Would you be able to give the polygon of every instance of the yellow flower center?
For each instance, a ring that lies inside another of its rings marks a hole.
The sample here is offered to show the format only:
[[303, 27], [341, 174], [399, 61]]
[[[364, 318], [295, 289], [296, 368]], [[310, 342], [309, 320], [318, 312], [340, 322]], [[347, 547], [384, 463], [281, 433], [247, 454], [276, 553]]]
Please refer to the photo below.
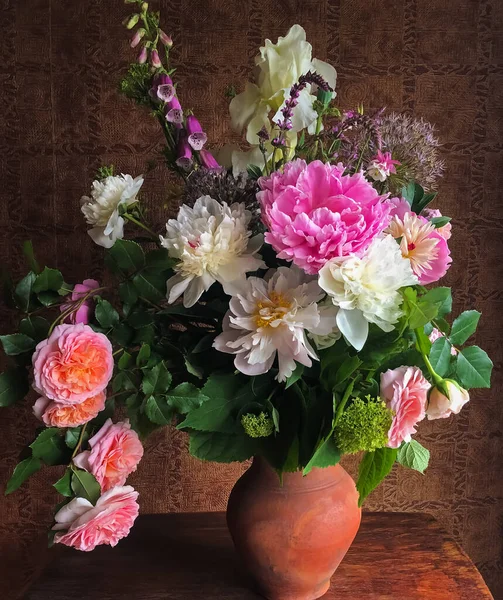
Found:
[[257, 302], [254, 314], [255, 321], [257, 328], [264, 328], [274, 326], [275, 321], [282, 320], [286, 313], [290, 311], [292, 307], [292, 303], [280, 293], [273, 291], [269, 295], [268, 300]]

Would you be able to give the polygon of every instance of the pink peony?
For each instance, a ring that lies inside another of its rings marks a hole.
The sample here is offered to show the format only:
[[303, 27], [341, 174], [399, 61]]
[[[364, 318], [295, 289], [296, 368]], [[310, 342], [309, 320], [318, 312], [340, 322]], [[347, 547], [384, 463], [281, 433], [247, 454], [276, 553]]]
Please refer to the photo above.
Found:
[[392, 448], [398, 448], [403, 441], [410, 442], [412, 434], [416, 432], [415, 425], [425, 418], [428, 391], [431, 386], [418, 367], [402, 366], [393, 370], [389, 370], [381, 374], [381, 397], [385, 400], [387, 405], [394, 413], [392, 424], [388, 434], [388, 446]]
[[103, 390], [96, 395], [88, 398], [79, 404], [70, 405], [52, 401], [44, 397], [39, 398], [35, 403], [33, 410], [35, 416], [41, 420], [49, 427], [76, 427], [85, 423], [93, 419], [103, 410], [105, 405], [106, 395]]
[[448, 397], [437, 388], [432, 389], [428, 401], [428, 406], [426, 412], [428, 420], [433, 420], [441, 418], [447, 418], [454, 414], [459, 414], [462, 408], [469, 400], [469, 393], [463, 388], [456, 383], [450, 380], [444, 380], [444, 384], [448, 393]]
[[65, 404], [78, 404], [86, 400], [91, 396], [95, 396], [106, 388], [112, 375], [114, 366], [111, 343], [105, 335], [93, 331], [89, 326], [82, 324], [64, 324], [56, 327], [49, 338], [38, 344], [32, 358], [34, 377], [34, 389], [47, 398]]
[[[77, 307], [79, 301], [87, 295], [100, 287], [98, 281], [91, 279], [85, 279], [82, 284], [77, 284], [75, 285], [71, 295], [71, 302], [65, 304], [60, 307], [61, 312], [65, 312], [73, 306]], [[74, 324], [82, 323], [89, 324], [93, 303], [90, 297], [95, 294], [91, 294], [79, 307], [79, 308], [66, 317], [65, 321]]]
[[[421, 216], [425, 217], [430, 222], [433, 218], [437, 218], [443, 216], [439, 209], [435, 209], [426, 208], [421, 212]], [[450, 222], [449, 222], [443, 226], [436, 229], [437, 233], [443, 237], [447, 241], [449, 240], [452, 234], [451, 232], [452, 226]]]
[[398, 197], [390, 198], [386, 201], [390, 206], [391, 210], [390, 211], [390, 215], [393, 219], [393, 217], [398, 216], [402, 221], [406, 213], [411, 213], [411, 207], [409, 203], [404, 198]]
[[92, 473], [100, 484], [103, 492], [116, 486], [124, 485], [129, 474], [135, 471], [143, 455], [143, 447], [136, 432], [132, 430], [128, 421], [114, 424], [109, 418], [102, 427], [88, 442], [92, 450], [82, 452], [74, 457], [74, 464]]
[[265, 241], [273, 246], [279, 258], [292, 261], [309, 274], [316, 274], [331, 258], [353, 255], [361, 256], [374, 238], [388, 226], [390, 207], [361, 173], [353, 175], [343, 175], [344, 165], [335, 166], [317, 161], [307, 164], [302, 160], [296, 160], [285, 165], [284, 169], [258, 181], [261, 189], [257, 196], [261, 204], [263, 221], [269, 230], [265, 235]]
[[55, 518], [56, 523], [52, 529], [58, 531], [55, 536], [54, 541], [84, 551], [92, 551], [96, 546], [105, 544], [114, 547], [119, 540], [127, 536], [139, 512], [139, 507], [137, 502], [138, 494], [130, 485], [124, 487], [116, 487], [102, 495], [94, 506], [86, 499], [79, 497], [73, 499], [56, 513]]

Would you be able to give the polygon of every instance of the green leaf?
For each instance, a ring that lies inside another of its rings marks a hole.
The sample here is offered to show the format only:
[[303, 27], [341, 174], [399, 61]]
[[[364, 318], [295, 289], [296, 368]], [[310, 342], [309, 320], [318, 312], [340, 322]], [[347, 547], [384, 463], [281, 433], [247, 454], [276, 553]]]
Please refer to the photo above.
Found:
[[105, 329], [109, 329], [114, 327], [119, 324], [120, 319], [119, 315], [115, 309], [108, 300], [100, 299], [97, 302], [95, 310], [95, 315], [96, 319], [101, 326]]
[[32, 451], [33, 457], [41, 459], [45, 464], [50, 465], [65, 464], [68, 459], [68, 449], [62, 437], [62, 430], [54, 427], [44, 429], [30, 445]]
[[42, 467], [42, 463], [39, 459], [32, 456], [20, 462], [15, 468], [13, 473], [6, 486], [5, 495], [7, 495], [18, 489], [32, 474], [36, 472]]
[[153, 323], [153, 318], [152, 314], [140, 307], [133, 310], [128, 316], [127, 321], [129, 325], [135, 329], [140, 329], [145, 327]]
[[23, 253], [27, 261], [29, 268], [35, 273], [40, 273], [40, 268], [37, 262], [34, 251], [33, 244], [31, 240], [26, 240], [23, 244]]
[[45, 267], [41, 273], [37, 276], [35, 281], [33, 285], [33, 291], [38, 294], [40, 292], [51, 291], [58, 292], [64, 283], [64, 279], [60, 271], [58, 270], [47, 267]]
[[475, 310], [472, 310], [464, 312], [455, 319], [453, 323], [450, 335], [450, 339], [453, 344], [458, 345], [464, 344], [470, 336], [474, 334], [476, 330], [481, 314], [481, 313]]
[[163, 271], [171, 269], [175, 265], [177, 261], [169, 256], [169, 251], [165, 248], [158, 248], [147, 253], [146, 258], [146, 266], [149, 268], [155, 269]]
[[247, 173], [250, 178], [254, 180], [255, 180], [259, 179], [262, 175], [262, 169], [256, 165], [249, 164], [247, 168]]
[[134, 330], [130, 326], [123, 322], [122, 322], [115, 326], [112, 332], [112, 336], [115, 342], [121, 346], [126, 346], [130, 343], [132, 339], [134, 334]]
[[101, 486], [92, 474], [82, 469], [72, 468], [73, 472], [71, 482], [71, 487], [75, 495], [86, 499], [93, 504], [95, 505], [101, 493]]
[[67, 469], [64, 474], [53, 486], [60, 494], [66, 497], [70, 497], [73, 496], [73, 493], [71, 485], [72, 473], [71, 469]]
[[138, 298], [138, 292], [133, 282], [128, 280], [129, 281], [122, 282], [119, 286], [119, 295], [123, 303], [132, 306], [137, 302]]
[[255, 454], [257, 449], [257, 444], [253, 439], [243, 435], [228, 435], [218, 432], [204, 432], [191, 430], [189, 433], [190, 438], [189, 445], [189, 451], [191, 455], [202, 460], [224, 463], [247, 460]]
[[5, 353], [10, 356], [22, 354], [35, 348], [35, 341], [26, 335], [21, 333], [0, 336], [0, 340], [3, 346]]
[[411, 442], [405, 443], [399, 448], [397, 455], [397, 460], [401, 465], [419, 472], [423, 474], [429, 464], [430, 454], [429, 450], [423, 447], [420, 443], [413, 439], [412, 438]]
[[130, 366], [132, 358], [131, 354], [130, 354], [126, 351], [124, 351], [117, 363], [119, 370], [126, 370]]
[[29, 316], [21, 320], [19, 327], [20, 333], [21, 333], [33, 339], [37, 342], [41, 341], [47, 338], [48, 332], [50, 328], [50, 324], [47, 320], [40, 316]]
[[421, 328], [437, 315], [439, 309], [438, 305], [417, 298], [417, 292], [411, 288], [407, 288], [403, 292], [405, 301], [404, 304], [404, 308], [408, 316], [409, 326], [412, 329], [416, 329]]
[[33, 295], [33, 286], [36, 279], [36, 273], [30, 272], [18, 283], [15, 289], [14, 294], [15, 299], [18, 306], [22, 311], [27, 312], [31, 309], [32, 305]]
[[0, 407], [7, 407], [18, 401], [22, 400], [27, 394], [29, 390], [29, 385], [27, 372], [23, 369], [19, 368], [20, 369], [12, 369], [0, 374]]
[[366, 452], [360, 464], [358, 480], [356, 486], [360, 495], [359, 500], [359, 506], [361, 506], [365, 499], [381, 482], [390, 472], [397, 457], [397, 450], [389, 448], [381, 448], [371, 452]]
[[331, 432], [330, 434], [320, 445], [315, 452], [312, 457], [303, 470], [303, 475], [307, 475], [313, 468], [324, 468], [335, 465], [339, 462], [341, 457], [340, 452], [335, 443], [334, 437]]
[[145, 413], [150, 420], [159, 425], [167, 425], [171, 423], [174, 415], [174, 410], [168, 403], [166, 397], [162, 396], [148, 396], [145, 406]]
[[431, 342], [429, 338], [426, 334], [423, 329], [420, 328], [415, 331], [416, 340], [419, 351], [423, 354], [428, 356], [430, 352], [432, 346]]
[[202, 405], [208, 398], [201, 390], [192, 384], [187, 382], [185, 382], [180, 384], [173, 389], [169, 391], [166, 399], [173, 410], [180, 414], [186, 414]]
[[444, 226], [451, 221], [451, 218], [446, 216], [442, 216], [440, 217], [435, 217], [430, 220], [430, 223], [436, 227], [434, 228], [440, 228]]
[[461, 385], [467, 389], [474, 388], [489, 388], [493, 364], [487, 353], [477, 346], [470, 346], [458, 353], [456, 361], [456, 374]]
[[[65, 435], [65, 442], [69, 449], [73, 449], [76, 447], [79, 439], [82, 427], [75, 427], [73, 428], [67, 428]], [[85, 440], [87, 436], [87, 431], [84, 435]]]
[[136, 364], [138, 367], [142, 367], [147, 364], [151, 354], [151, 349], [149, 345], [144, 343], [141, 347], [138, 353], [136, 360]]
[[432, 346], [429, 355], [430, 362], [434, 370], [439, 376], [444, 377], [446, 376], [449, 370], [452, 357], [451, 352], [452, 346], [446, 337], [442, 336], [435, 341]]
[[438, 304], [438, 315], [442, 317], [452, 311], [452, 296], [451, 289], [447, 287], [438, 287], [430, 290], [422, 296], [421, 300], [434, 304]]
[[172, 377], [167, 369], [165, 364], [162, 362], [153, 367], [149, 372], [145, 374], [142, 385], [142, 390], [146, 396], [165, 393], [171, 385]]
[[155, 271], [149, 271], [145, 270], [137, 274], [133, 279], [134, 284], [138, 291], [140, 296], [154, 303], [164, 299], [166, 292], [166, 280], [162, 273]]
[[335, 380], [335, 384], [337, 385], [347, 380], [360, 366], [362, 362], [358, 356], [354, 356], [346, 358], [336, 373]]
[[299, 380], [302, 376], [304, 372], [305, 366], [300, 363], [296, 363], [296, 365], [295, 369], [292, 374], [288, 377], [286, 382], [285, 389], [287, 389]]
[[47, 307], [55, 304], [60, 302], [60, 295], [55, 291], [47, 290], [49, 291], [43, 291], [38, 293], [37, 298], [43, 305]]
[[140, 245], [130, 240], [117, 240], [113, 246], [108, 251], [108, 255], [121, 271], [136, 271], [144, 267], [145, 263], [145, 255]]
[[124, 390], [128, 391], [131, 390], [138, 390], [139, 380], [137, 376], [134, 372], [125, 370], [126, 371], [120, 371], [114, 378], [112, 382], [112, 389], [114, 393]]

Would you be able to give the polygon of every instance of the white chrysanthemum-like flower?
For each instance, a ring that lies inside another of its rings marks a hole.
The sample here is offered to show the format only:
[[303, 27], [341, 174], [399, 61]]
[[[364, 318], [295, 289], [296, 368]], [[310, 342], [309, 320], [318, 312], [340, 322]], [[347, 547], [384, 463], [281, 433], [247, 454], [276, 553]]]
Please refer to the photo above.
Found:
[[328, 262], [319, 272], [319, 286], [332, 297], [332, 302], [340, 309], [337, 315], [337, 326], [350, 344], [357, 350], [362, 349], [368, 337], [369, 323], [375, 323], [384, 331], [391, 331], [402, 313], [400, 306], [402, 299], [398, 291], [400, 288], [419, 283], [413, 272], [409, 260], [403, 257], [399, 246], [391, 235], [387, 235], [374, 240], [363, 257], [335, 258]]
[[317, 303], [324, 295], [317, 282], [296, 267], [281, 267], [276, 270], [269, 270], [265, 278], [249, 277], [242, 291], [233, 296], [223, 322], [223, 332], [214, 340], [214, 346], [217, 350], [236, 355], [234, 363], [237, 369], [247, 375], [253, 376], [265, 373], [270, 370], [277, 355], [279, 368], [278, 381], [283, 382], [293, 373], [297, 362], [309, 367], [317, 356], [305, 334], [327, 335], [333, 331], [337, 307], [326, 307], [322, 311]]
[[266, 267], [260, 256], [256, 255], [263, 242], [263, 235], [258, 235], [252, 238], [248, 226], [252, 216], [243, 203], [235, 203], [230, 206], [226, 202], [220, 203], [208, 196], [203, 196], [197, 200], [192, 208], [187, 205], [182, 205], [176, 219], [170, 219], [166, 226], [167, 232], [165, 237], [160, 237], [162, 246], [169, 250], [169, 255], [179, 261], [174, 269], [177, 273], [167, 281], [167, 298], [171, 304], [183, 294], [183, 303], [186, 308], [193, 306], [205, 291], [216, 281], [221, 283], [226, 294], [232, 295], [244, 283], [247, 273]]
[[90, 198], [84, 195], [81, 199], [81, 209], [87, 223], [94, 226], [88, 232], [95, 243], [106, 248], [112, 247], [116, 240], [123, 238], [124, 220], [120, 213], [120, 207], [126, 208], [135, 202], [138, 193], [144, 181], [143, 177], [139, 176], [133, 179], [131, 175], [125, 174], [119, 176], [109, 176], [102, 180], [94, 180]]

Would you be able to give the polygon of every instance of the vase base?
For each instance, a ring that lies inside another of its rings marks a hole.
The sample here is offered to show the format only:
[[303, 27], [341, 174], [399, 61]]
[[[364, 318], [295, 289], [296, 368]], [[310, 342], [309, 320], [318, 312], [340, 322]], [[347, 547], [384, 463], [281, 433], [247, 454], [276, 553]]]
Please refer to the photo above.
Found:
[[267, 600], [317, 600], [326, 594], [330, 587], [330, 580], [320, 586], [315, 590], [308, 592], [301, 593], [292, 591], [282, 590], [263, 592], [259, 590], [259, 593]]

